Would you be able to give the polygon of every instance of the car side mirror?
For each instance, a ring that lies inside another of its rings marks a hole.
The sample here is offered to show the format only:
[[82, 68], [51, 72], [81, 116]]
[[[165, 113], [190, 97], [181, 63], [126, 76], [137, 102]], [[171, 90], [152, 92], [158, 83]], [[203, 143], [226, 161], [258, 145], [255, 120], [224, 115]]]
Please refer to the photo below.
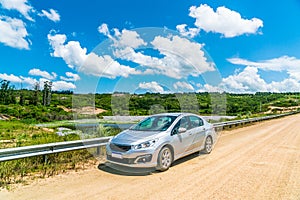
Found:
[[181, 127], [178, 129], [178, 133], [183, 133], [187, 131], [187, 129], [183, 127]]

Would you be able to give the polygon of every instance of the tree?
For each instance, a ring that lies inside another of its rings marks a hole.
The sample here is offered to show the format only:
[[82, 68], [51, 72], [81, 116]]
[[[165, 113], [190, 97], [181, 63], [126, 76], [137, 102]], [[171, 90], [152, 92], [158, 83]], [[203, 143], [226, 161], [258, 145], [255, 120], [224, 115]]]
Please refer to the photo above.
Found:
[[22, 90], [20, 90], [20, 94], [19, 105], [23, 106], [25, 104], [25, 100], [24, 95]]
[[0, 103], [5, 104], [16, 103], [16, 99], [13, 90], [14, 92], [14, 86], [10, 86], [10, 82], [6, 80], [1, 80], [3, 81], [0, 81], [1, 86], [0, 87]]
[[51, 96], [52, 82], [48, 81], [46, 81], [44, 82], [43, 97], [43, 105], [46, 106], [50, 105], [51, 101]]
[[38, 82], [37, 81], [34, 85], [33, 89], [34, 89], [33, 94], [32, 98], [31, 96], [30, 104], [35, 105], [37, 105], [39, 101], [40, 86]]

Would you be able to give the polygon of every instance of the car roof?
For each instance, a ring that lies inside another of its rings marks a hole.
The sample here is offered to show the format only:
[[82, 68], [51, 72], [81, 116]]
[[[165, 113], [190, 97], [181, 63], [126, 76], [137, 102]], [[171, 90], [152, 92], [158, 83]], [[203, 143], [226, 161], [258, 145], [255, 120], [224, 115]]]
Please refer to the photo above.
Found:
[[181, 115], [185, 115], [183, 116], [190, 115], [199, 116], [199, 115], [192, 113], [177, 112], [175, 113], [163, 113], [151, 115], [149, 116], [176, 116], [177, 117]]

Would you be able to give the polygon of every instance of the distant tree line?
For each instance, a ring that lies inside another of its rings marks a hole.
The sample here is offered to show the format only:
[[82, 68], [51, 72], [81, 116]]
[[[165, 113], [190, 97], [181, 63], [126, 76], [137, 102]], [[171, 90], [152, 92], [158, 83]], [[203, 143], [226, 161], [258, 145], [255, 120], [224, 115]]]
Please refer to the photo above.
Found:
[[300, 93], [278, 93], [260, 92], [253, 94], [207, 93], [209, 92], [199, 93], [186, 93], [164, 94], [155, 93], [135, 94], [124, 93], [102, 94], [75, 94], [71, 91], [52, 91], [52, 82], [45, 82], [41, 89], [39, 83], [36, 83], [31, 90], [25, 89], [21, 89], [17, 90], [9, 81], [3, 80], [0, 83], [0, 114], [6, 114], [21, 119], [26, 119], [40, 121], [47, 121], [69, 119], [73, 118], [72, 108], [76, 107], [93, 106], [107, 110], [105, 112], [98, 114], [99, 117], [103, 115], [145, 115], [164, 112], [191, 112], [203, 115], [210, 115], [217, 114], [221, 115], [250, 116], [257, 113], [263, 113], [270, 110], [270, 107], [291, 107], [300, 105]]
[[5, 80], [1, 80], [0, 83], [0, 104], [4, 104], [5, 105], [18, 103], [21, 105], [27, 104], [30, 105], [38, 105], [40, 102], [40, 95], [42, 92], [42, 100], [41, 104], [44, 106], [49, 106], [51, 102], [52, 86], [52, 82], [48, 81], [44, 82], [43, 90], [41, 92], [40, 89], [40, 84], [37, 82], [34, 84], [33, 89], [26, 92], [24, 91], [27, 91], [22, 89], [20, 90], [16, 90], [15, 87], [10, 84], [10, 81]]
[[[32, 89], [33, 90], [23, 89], [16, 90], [14, 86], [10, 84], [10, 82], [6, 80], [0, 80], [0, 114], [5, 114], [12, 117], [30, 122], [36, 121], [39, 122], [46, 122], [56, 120], [63, 120], [72, 119], [72, 114], [65, 111], [61, 108], [56, 106], [62, 102], [57, 102], [57, 95], [55, 94], [54, 102], [53, 102], [52, 82], [48, 81], [44, 82], [42, 90], [39, 83], [35, 83]], [[71, 95], [67, 95], [70, 96], [68, 102], [71, 98]]]

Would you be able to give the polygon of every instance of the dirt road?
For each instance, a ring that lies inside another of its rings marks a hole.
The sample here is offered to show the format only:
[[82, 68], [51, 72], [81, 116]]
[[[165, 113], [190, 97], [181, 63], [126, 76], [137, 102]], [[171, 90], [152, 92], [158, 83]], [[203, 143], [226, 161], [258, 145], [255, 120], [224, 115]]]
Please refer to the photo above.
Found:
[[19, 187], [10, 192], [0, 191], [0, 199], [31, 199], [53, 199], [57, 200], [62, 199], [156, 199], [271, 199], [279, 199], [300, 200], [300, 114], [264, 122], [251, 126], [223, 132], [213, 152], [209, 155], [195, 154], [179, 161], [166, 172], [131, 176], [127, 174], [118, 173], [103, 164], [92, 169], [37, 181], [29, 185]]

